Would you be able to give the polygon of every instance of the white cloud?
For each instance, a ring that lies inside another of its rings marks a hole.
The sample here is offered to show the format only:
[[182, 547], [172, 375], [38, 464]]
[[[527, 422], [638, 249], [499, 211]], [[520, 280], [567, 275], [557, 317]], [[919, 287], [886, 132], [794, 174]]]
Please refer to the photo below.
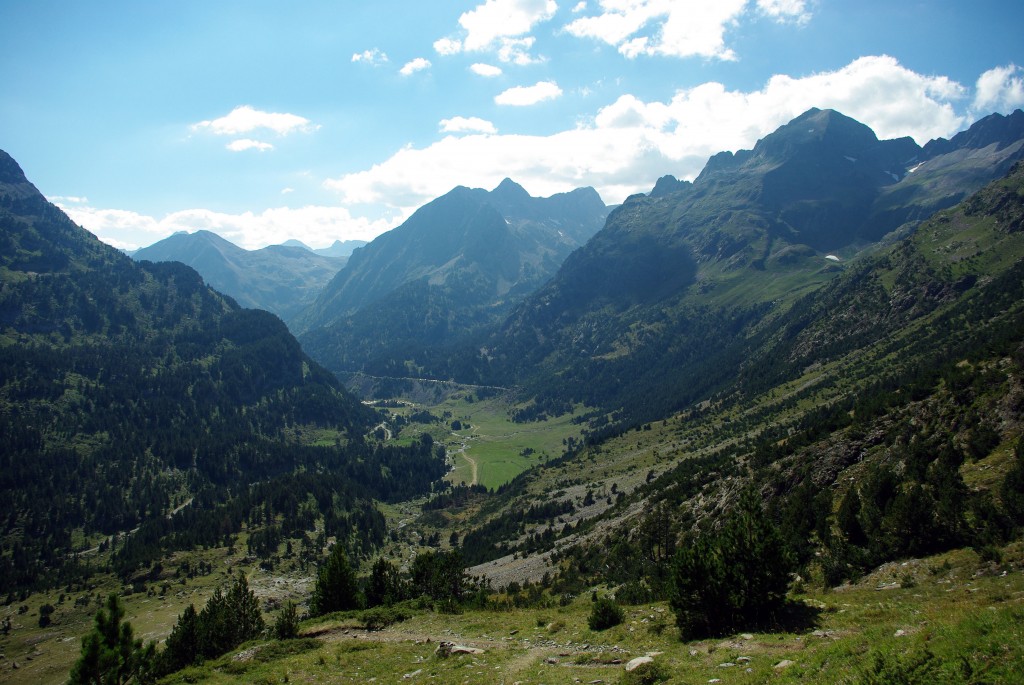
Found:
[[273, 144], [251, 139], [237, 139], [225, 145], [227, 149], [237, 152], [253, 149], [263, 152], [274, 148]]
[[58, 205], [73, 204], [87, 204], [89, 201], [87, 197], [81, 196], [54, 196], [46, 198], [51, 202]]
[[532, 86], [519, 86], [510, 88], [495, 96], [494, 102], [499, 105], [522, 106], [530, 106], [547, 100], [559, 98], [563, 92], [554, 81], [541, 81]]
[[207, 131], [216, 135], [236, 135], [248, 133], [258, 130], [267, 130], [283, 136], [293, 132], [310, 132], [320, 128], [303, 117], [288, 113], [274, 113], [257, 110], [250, 106], [244, 105], [235, 108], [227, 115], [211, 120], [202, 121], [191, 126], [192, 130], [198, 132]]
[[994, 112], [998, 112], [1006, 114], [1024, 105], [1024, 69], [1013, 64], [994, 68], [982, 74], [977, 81], [975, 91], [975, 96], [972, 106], [972, 111], [980, 115], [986, 115]]
[[500, 39], [496, 52], [499, 61], [506, 63], [510, 63], [522, 66], [544, 62], [546, 58], [540, 57], [535, 57], [529, 53], [535, 42], [535, 38], [531, 36], [522, 38], [504, 38]]
[[377, 48], [372, 48], [359, 53], [353, 53], [351, 60], [354, 63], [364, 62], [373, 66], [378, 66], [389, 61], [387, 54]]
[[449, 119], [443, 119], [440, 123], [440, 131], [447, 133], [461, 133], [470, 132], [474, 133], [495, 134], [497, 130], [492, 122], [476, 117], [467, 117], [457, 116]]
[[469, 68], [472, 72], [482, 77], [491, 78], [499, 76], [504, 72], [500, 67], [484, 63], [475, 63]]
[[[758, 0], [753, 5], [746, 0], [691, 0], [687, 2], [672, 0], [600, 0], [598, 13], [579, 17], [566, 25], [565, 30], [576, 37], [596, 39], [617, 47], [620, 53], [629, 58], [643, 56], [696, 57], [735, 60], [737, 55], [725, 42], [726, 31], [738, 24], [741, 18], [755, 7], [757, 11], [778, 21], [802, 24], [811, 20], [805, 0]], [[573, 11], [586, 11], [578, 6]]]
[[152, 244], [179, 231], [209, 230], [246, 249], [255, 249], [294, 238], [312, 246], [327, 246], [337, 239], [351, 239], [370, 240], [392, 227], [391, 221], [353, 217], [347, 209], [340, 207], [308, 206], [295, 209], [287, 208], [272, 208], [259, 213], [228, 214], [205, 209], [190, 209], [171, 213], [159, 219], [143, 214], [124, 210], [60, 206], [72, 219], [108, 244], [125, 249], [135, 249]]
[[286, 187], [281, 190], [282, 195], [294, 193], [295, 189], [291, 187]]
[[431, 66], [431, 62], [423, 57], [418, 57], [406, 63], [400, 70], [399, 73], [404, 76], [409, 76], [419, 71], [427, 69]]
[[964, 99], [965, 88], [945, 77], [927, 76], [908, 70], [891, 57], [863, 57], [838, 70], [801, 77], [776, 76], [755, 92], [731, 91], [715, 82], [680, 91], [667, 101], [647, 101], [625, 94], [573, 129], [546, 135], [448, 135], [424, 148], [405, 147], [372, 168], [325, 181], [325, 186], [339, 193], [344, 203], [384, 203], [405, 214], [458, 185], [492, 187], [508, 175], [537, 195], [548, 195], [585, 185], [594, 186], [606, 202], [619, 203], [629, 194], [649, 191], [658, 177], [670, 172], [680, 178], [695, 178], [711, 155], [723, 150], [751, 149], [757, 140], [812, 107], [834, 108], [871, 126], [882, 139], [912, 135], [920, 144], [938, 136], [949, 137], [967, 122], [953, 110], [952, 103]]
[[572, 13], [579, 13], [585, 11], [587, 8], [587, 3], [585, 0], [581, 0], [572, 8]]
[[462, 51], [462, 42], [456, 39], [446, 38], [442, 38], [437, 40], [433, 43], [433, 47], [438, 54], [446, 56], [449, 55], [457, 54]]
[[459, 24], [464, 34], [464, 39], [442, 38], [434, 42], [434, 48], [439, 54], [448, 55], [463, 51], [474, 52], [493, 50], [501, 62], [523, 65], [538, 63], [545, 60], [529, 54], [536, 39], [528, 35], [537, 24], [551, 19], [557, 11], [557, 3], [553, 0], [485, 0], [485, 2], [459, 16]]
[[485, 50], [502, 38], [521, 36], [530, 32], [537, 23], [548, 20], [553, 17], [558, 8], [555, 0], [487, 0], [482, 4], [460, 16], [459, 25], [468, 33], [462, 45], [468, 51]]
[[764, 14], [780, 22], [794, 22], [798, 24], [806, 24], [812, 17], [805, 0], [757, 0], [757, 7]]

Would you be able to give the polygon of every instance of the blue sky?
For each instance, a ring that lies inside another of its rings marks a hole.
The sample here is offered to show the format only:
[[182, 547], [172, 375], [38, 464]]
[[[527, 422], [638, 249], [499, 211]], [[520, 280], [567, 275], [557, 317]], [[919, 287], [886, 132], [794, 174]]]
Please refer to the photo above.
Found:
[[1024, 2], [1009, 1], [739, 0], [600, 0], [334, 1], [194, 0], [106, 1], [0, 0], [0, 148], [13, 155], [40, 190], [103, 240], [123, 248], [146, 246], [178, 230], [212, 229], [241, 246], [254, 248], [295, 238], [317, 248], [338, 239], [369, 239], [403, 221], [413, 210], [457, 185], [492, 188], [508, 175], [538, 197], [590, 184], [611, 204], [650, 189], [661, 174], [692, 179], [715, 151], [743, 149], [811, 106], [835, 108], [868, 124], [883, 138], [910, 135], [919, 142], [956, 133], [981, 116], [1024, 106]]

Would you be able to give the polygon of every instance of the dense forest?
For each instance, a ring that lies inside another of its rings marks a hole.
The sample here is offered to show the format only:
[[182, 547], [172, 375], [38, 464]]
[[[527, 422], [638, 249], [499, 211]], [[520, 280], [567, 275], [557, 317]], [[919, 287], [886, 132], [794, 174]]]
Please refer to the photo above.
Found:
[[[0, 163], [0, 427], [5, 443], [0, 456], [0, 489], [5, 505], [0, 538], [0, 569], [8, 592], [65, 583], [95, 570], [88, 550], [104, 538], [114, 538], [116, 568], [124, 574], [159, 556], [160, 548], [178, 549], [225, 540], [264, 510], [263, 524], [282, 514], [289, 528], [311, 528], [309, 517], [328, 517], [329, 535], [348, 539], [365, 551], [384, 535], [372, 501], [406, 498], [427, 490], [445, 471], [443, 455], [428, 439], [407, 447], [385, 447], [365, 440], [377, 420], [376, 412], [355, 400], [328, 372], [307, 357], [279, 318], [262, 311], [241, 309], [231, 300], [209, 288], [193, 270], [178, 263], [135, 263], [74, 225], [27, 182], [14, 161], [3, 154]], [[297, 508], [311, 498], [316, 507], [300, 524]]]

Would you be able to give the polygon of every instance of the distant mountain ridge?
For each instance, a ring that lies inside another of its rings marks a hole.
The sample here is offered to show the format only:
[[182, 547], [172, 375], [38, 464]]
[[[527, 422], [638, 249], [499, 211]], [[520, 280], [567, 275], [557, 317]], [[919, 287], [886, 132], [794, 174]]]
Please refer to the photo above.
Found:
[[[157, 262], [179, 261], [197, 270], [208, 284], [233, 298], [244, 307], [268, 310], [287, 320], [307, 306], [345, 263], [346, 257], [321, 255], [303, 245], [275, 245], [252, 251], [246, 250], [210, 231], [201, 230], [193, 233], [178, 233], [132, 254], [133, 259]], [[339, 240], [332, 249], [337, 252], [347, 248]]]
[[495, 322], [515, 304], [553, 275], [567, 255], [601, 227], [608, 209], [591, 187], [537, 199], [508, 178], [492, 191], [459, 187], [420, 208], [402, 225], [382, 235], [355, 253], [307, 311], [293, 321], [294, 328], [302, 333], [303, 345], [335, 371], [361, 370], [375, 356], [383, 352], [387, 357], [372, 364], [402, 364], [403, 347], [444, 344]]

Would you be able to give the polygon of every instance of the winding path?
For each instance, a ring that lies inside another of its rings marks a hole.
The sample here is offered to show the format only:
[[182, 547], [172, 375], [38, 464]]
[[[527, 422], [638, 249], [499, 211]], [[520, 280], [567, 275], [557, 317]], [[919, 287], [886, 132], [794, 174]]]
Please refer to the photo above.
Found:
[[[476, 436], [472, 435], [460, 435], [453, 432], [452, 434], [461, 439], [461, 446], [452, 454], [459, 454], [469, 463], [471, 470], [471, 477], [468, 485], [472, 486], [478, 484], [478, 465], [476, 460], [468, 454], [469, 442]], [[471, 429], [471, 433], [475, 433], [478, 427], [474, 426]]]

